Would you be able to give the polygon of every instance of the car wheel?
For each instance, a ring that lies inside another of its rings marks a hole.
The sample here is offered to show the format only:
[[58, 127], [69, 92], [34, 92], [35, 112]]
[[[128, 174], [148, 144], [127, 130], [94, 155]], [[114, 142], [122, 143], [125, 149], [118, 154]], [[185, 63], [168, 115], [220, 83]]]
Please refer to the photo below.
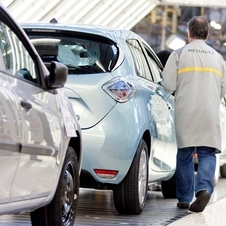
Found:
[[172, 176], [169, 180], [165, 181], [161, 181], [161, 187], [162, 193], [165, 198], [176, 198], [176, 173], [174, 173], [173, 178]]
[[147, 197], [148, 183], [148, 150], [146, 142], [143, 140], [141, 140], [129, 171], [123, 181], [113, 189], [114, 204], [116, 209], [119, 213], [128, 214], [139, 214], [143, 211], [146, 201]]
[[220, 169], [220, 173], [222, 178], [226, 178], [226, 164], [225, 164], [221, 166]]
[[73, 226], [75, 219], [78, 200], [79, 190], [79, 166], [76, 154], [72, 147], [68, 147], [65, 158], [62, 170], [56, 192], [54, 197], [50, 204], [45, 207], [40, 208], [30, 213], [30, 215], [32, 226]]

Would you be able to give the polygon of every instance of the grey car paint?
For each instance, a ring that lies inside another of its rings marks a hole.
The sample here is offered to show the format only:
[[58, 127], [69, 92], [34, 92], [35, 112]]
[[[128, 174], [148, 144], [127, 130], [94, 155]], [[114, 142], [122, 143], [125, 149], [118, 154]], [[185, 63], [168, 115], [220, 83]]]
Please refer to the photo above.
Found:
[[[78, 160], [78, 175], [81, 171], [82, 153], [81, 134], [81, 130], [70, 103], [68, 99], [61, 88], [64, 86], [67, 76], [67, 68], [62, 64], [56, 62], [51, 65], [52, 73], [48, 71], [24, 32], [13, 19], [4, 7], [0, 3], [0, 20], [1, 24], [5, 30], [0, 30], [5, 36], [1, 36], [1, 44], [9, 43], [14, 46], [11, 65], [5, 66], [7, 61], [6, 54], [11, 54], [11, 51], [4, 52], [7, 47], [1, 46], [0, 50], [0, 188], [0, 214], [22, 213], [32, 211], [49, 204], [52, 200], [55, 194], [61, 173], [68, 146], [70, 145], [75, 150]], [[23, 61], [23, 51], [25, 51], [30, 61], [34, 66], [34, 73], [39, 77], [33, 82], [27, 78], [27, 73], [23, 74], [24, 68], [17, 70], [20, 66], [15, 64], [17, 58], [26, 65], [25, 57]], [[64, 117], [64, 113], [66, 113], [73, 128], [68, 132], [68, 124]]]

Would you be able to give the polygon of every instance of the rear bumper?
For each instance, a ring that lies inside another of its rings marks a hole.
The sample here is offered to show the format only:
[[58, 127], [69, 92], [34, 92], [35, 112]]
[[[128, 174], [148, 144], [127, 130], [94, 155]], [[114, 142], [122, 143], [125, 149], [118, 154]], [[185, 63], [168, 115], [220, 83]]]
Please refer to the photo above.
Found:
[[[137, 120], [138, 116], [134, 114], [138, 111], [133, 110], [134, 104], [130, 102], [126, 103], [118, 106], [116, 105], [109, 114], [93, 127], [88, 129], [82, 129], [83, 148], [83, 152], [82, 171], [86, 171], [91, 175], [93, 179], [99, 183], [108, 184], [119, 184], [123, 180], [127, 173], [131, 165], [139, 143], [143, 135], [145, 126], [143, 121]], [[114, 170], [118, 171], [117, 175], [112, 179], [104, 179], [99, 177], [94, 171], [94, 169], [101, 169]], [[129, 116], [128, 113], [128, 108], [131, 109]], [[125, 114], [121, 113], [125, 111]]]

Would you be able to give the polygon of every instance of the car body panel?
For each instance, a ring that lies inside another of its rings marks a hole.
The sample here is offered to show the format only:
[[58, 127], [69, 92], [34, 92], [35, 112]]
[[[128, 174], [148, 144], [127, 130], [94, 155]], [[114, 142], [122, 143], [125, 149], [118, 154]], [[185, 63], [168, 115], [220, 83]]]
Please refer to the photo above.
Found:
[[[0, 203], [6, 203], [9, 201], [11, 185], [12, 185], [14, 176], [18, 166], [19, 162], [20, 139], [21, 135], [19, 120], [20, 115], [18, 114], [19, 110], [18, 99], [13, 93], [10, 86], [12, 79], [9, 79], [4, 73], [0, 72], [0, 84], [1, 88], [0, 93], [0, 157], [1, 155], [0, 162], [1, 177], [0, 184], [1, 188], [0, 193]], [[13, 130], [10, 128], [14, 128]]]
[[[21, 127], [21, 138], [20, 163], [17, 169], [11, 192], [11, 200], [16, 201], [50, 195], [52, 191], [55, 179], [59, 176], [60, 167], [57, 163], [57, 157], [60, 151], [64, 132], [64, 128], [61, 123], [62, 117], [60, 113], [60, 108], [57, 96], [47, 92], [24, 81], [18, 80], [17, 82], [17, 86], [13, 88], [14, 92], [18, 95], [19, 102], [23, 100], [32, 105], [32, 109], [20, 108], [22, 118]], [[28, 179], [31, 183], [25, 183]], [[68, 138], [66, 142], [70, 142]]]
[[[157, 179], [166, 178], [171, 176], [171, 172], [175, 169], [175, 160], [172, 155], [175, 157], [175, 141], [170, 136], [173, 134], [168, 134], [169, 143], [165, 141], [166, 135], [165, 130], [161, 132], [162, 137], [157, 137], [157, 128], [153, 125], [157, 122], [151, 122], [147, 120], [148, 115], [141, 115], [144, 110], [140, 108], [138, 104], [142, 105], [141, 102], [143, 99], [141, 94], [141, 97], [137, 97], [123, 105], [117, 104], [111, 112], [100, 122], [94, 127], [86, 130], [82, 130], [83, 138], [84, 156], [85, 161], [83, 161], [82, 169], [88, 171], [98, 181], [104, 183], [113, 183], [118, 184], [124, 177], [127, 174], [136, 151], [135, 147], [137, 147], [143, 134], [142, 131], [150, 130], [152, 137], [152, 146], [151, 148], [152, 152], [149, 164], [149, 183], [156, 181]], [[104, 169], [118, 170], [119, 172], [113, 181], [99, 178], [92, 169], [99, 169], [100, 167]], [[150, 105], [148, 102], [145, 104], [149, 105], [150, 109], [156, 107], [155, 103]], [[122, 112], [130, 112], [131, 115], [123, 115]], [[159, 172], [162, 172], [161, 177], [159, 178]], [[129, 123], [136, 118], [138, 120]], [[160, 125], [164, 126], [164, 125], [160, 120]], [[149, 118], [150, 120], [152, 115], [151, 114]], [[170, 115], [169, 120], [172, 119]], [[159, 113], [157, 110], [156, 115]]]
[[223, 98], [222, 98], [220, 106], [220, 112], [221, 128], [221, 138], [222, 142], [221, 146], [221, 150], [219, 163], [220, 167], [226, 164], [226, 140], [223, 138], [226, 137], [226, 97], [225, 97]]
[[75, 111], [79, 118], [79, 122], [82, 129], [86, 129], [92, 127], [99, 122], [102, 118], [106, 116], [111, 109], [113, 108], [116, 103], [114, 100], [107, 95], [103, 95], [104, 91], [101, 88], [102, 84], [113, 78], [109, 72], [104, 75], [100, 74], [87, 74], [80, 76], [73, 74], [69, 74], [68, 77], [67, 82], [63, 89], [73, 103], [73, 106], [76, 105]]

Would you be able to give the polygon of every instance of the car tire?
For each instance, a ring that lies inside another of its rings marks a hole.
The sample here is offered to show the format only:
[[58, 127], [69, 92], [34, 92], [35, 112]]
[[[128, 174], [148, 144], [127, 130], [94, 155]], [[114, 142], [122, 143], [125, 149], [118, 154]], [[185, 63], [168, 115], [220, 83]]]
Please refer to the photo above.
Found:
[[140, 214], [143, 210], [145, 206], [147, 197], [148, 183], [148, 150], [146, 142], [143, 140], [141, 140], [138, 147], [134, 158], [128, 173], [122, 182], [113, 189], [114, 204], [117, 211], [122, 214]]
[[49, 205], [40, 208], [30, 213], [30, 215], [32, 226], [73, 226], [75, 219], [78, 200], [79, 190], [79, 165], [76, 153], [72, 147], [68, 147], [58, 184], [56, 192], [53, 199]]
[[174, 174], [169, 180], [165, 181], [161, 181], [161, 187], [162, 193], [165, 199], [166, 198], [176, 198], [176, 173], [174, 173]]
[[220, 169], [220, 173], [222, 178], [226, 178], [226, 164], [225, 164], [221, 166]]

